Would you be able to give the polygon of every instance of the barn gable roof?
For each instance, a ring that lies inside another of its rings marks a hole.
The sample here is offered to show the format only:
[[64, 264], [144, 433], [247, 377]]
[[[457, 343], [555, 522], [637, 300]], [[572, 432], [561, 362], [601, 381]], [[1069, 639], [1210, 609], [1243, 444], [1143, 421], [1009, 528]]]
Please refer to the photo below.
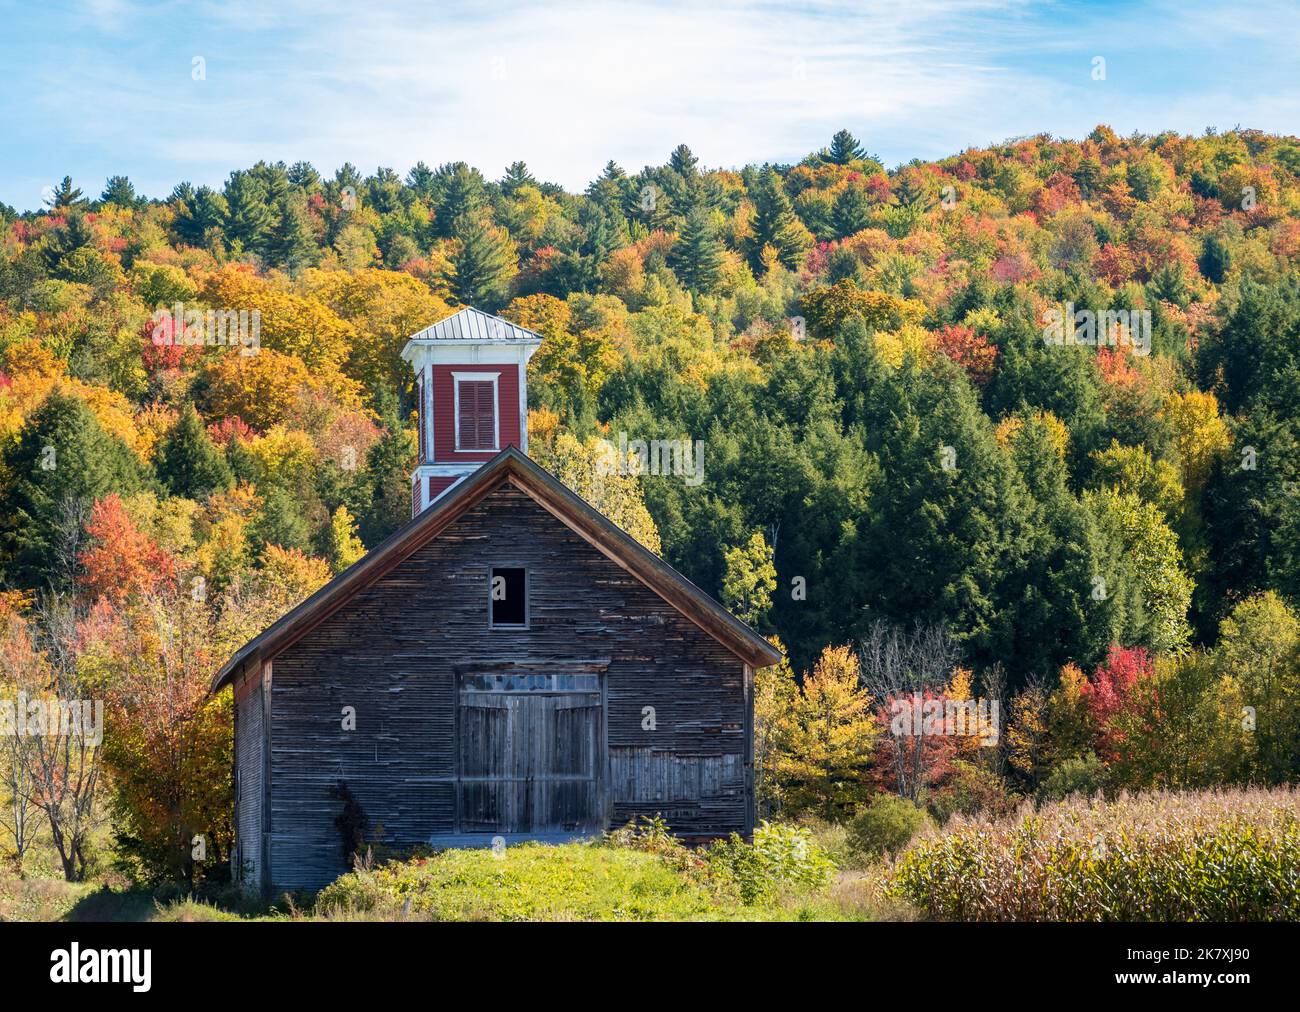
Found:
[[774, 647], [694, 584], [635, 540], [519, 450], [511, 445], [445, 494], [438, 502], [408, 522], [373, 550], [238, 650], [214, 677], [211, 688], [215, 692], [249, 662], [268, 661], [420, 548], [491, 492], [507, 483], [517, 487], [612, 561], [633, 575], [667, 602], [751, 666], [761, 667], [779, 662], [780, 654]]

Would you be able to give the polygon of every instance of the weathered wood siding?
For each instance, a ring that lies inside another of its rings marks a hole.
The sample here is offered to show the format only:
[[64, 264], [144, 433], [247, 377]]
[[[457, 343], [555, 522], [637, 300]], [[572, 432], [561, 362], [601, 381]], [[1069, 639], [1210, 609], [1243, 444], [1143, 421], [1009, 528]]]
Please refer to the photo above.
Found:
[[238, 677], [233, 685], [235, 701], [234, 711], [235, 759], [238, 780], [236, 798], [236, 827], [238, 874], [243, 882], [253, 888], [261, 888], [263, 865], [262, 855], [264, 778], [263, 774], [266, 758], [264, 747], [265, 724], [263, 695], [259, 676], [245, 673]]
[[[499, 488], [430, 542], [276, 657], [271, 692], [271, 879], [275, 890], [318, 888], [344, 871], [333, 786], [343, 780], [368, 814], [370, 832], [393, 844], [412, 844], [474, 828], [471, 810], [460, 815], [459, 674], [498, 669], [600, 672], [603, 700], [598, 776], [601, 825], [619, 824], [635, 814], [663, 813], [675, 830], [695, 836], [749, 830], [750, 765], [747, 748], [747, 689], [742, 661], [521, 492], [509, 485]], [[525, 566], [529, 569], [530, 628], [505, 630], [488, 627], [488, 570], [492, 566]], [[343, 729], [347, 707], [355, 708], [356, 730]]]

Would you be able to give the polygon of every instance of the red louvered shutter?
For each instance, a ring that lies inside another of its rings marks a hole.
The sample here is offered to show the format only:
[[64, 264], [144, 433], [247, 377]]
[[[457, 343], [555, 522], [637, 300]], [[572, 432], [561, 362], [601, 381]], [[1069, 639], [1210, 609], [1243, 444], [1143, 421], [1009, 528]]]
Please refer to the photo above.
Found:
[[459, 450], [490, 450], [495, 448], [494, 384], [489, 381], [460, 381], [458, 388], [459, 414], [458, 420]]

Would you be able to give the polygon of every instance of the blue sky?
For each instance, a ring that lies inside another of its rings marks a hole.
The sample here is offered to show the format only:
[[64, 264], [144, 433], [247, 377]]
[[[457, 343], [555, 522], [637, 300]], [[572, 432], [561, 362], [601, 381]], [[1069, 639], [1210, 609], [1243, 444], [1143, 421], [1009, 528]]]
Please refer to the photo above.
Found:
[[[1300, 36], [1294, 3], [1265, 0], [1237, 9], [1216, 0], [1146, 3], [931, 0], [679, 3], [671, 0], [473, 4], [250, 0], [192, 3], [153, 0], [0, 0], [0, 200], [23, 210], [40, 205], [42, 190], [68, 173], [88, 194], [97, 195], [110, 174], [125, 174], [148, 196], [164, 196], [182, 179], [215, 185], [255, 160], [309, 160], [327, 175], [346, 160], [366, 171], [464, 159], [495, 178], [511, 160], [524, 159], [538, 176], [579, 190], [612, 158], [630, 170], [662, 162], [677, 143], [687, 142], [707, 167], [799, 159], [845, 125], [890, 166], [1037, 132], [1078, 138], [1102, 121], [1124, 134], [1248, 127], [1300, 134]], [[1105, 80], [1093, 80], [1093, 58], [1105, 59]]]

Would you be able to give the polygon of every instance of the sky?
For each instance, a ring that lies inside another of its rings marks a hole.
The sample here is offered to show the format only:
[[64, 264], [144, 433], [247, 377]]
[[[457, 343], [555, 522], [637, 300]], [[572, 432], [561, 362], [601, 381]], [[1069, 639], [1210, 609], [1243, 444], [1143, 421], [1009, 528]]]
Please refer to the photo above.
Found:
[[261, 161], [310, 161], [327, 176], [347, 160], [368, 174], [382, 164], [403, 174], [417, 162], [467, 161], [495, 179], [511, 161], [524, 160], [537, 177], [580, 191], [612, 159], [631, 172], [665, 161], [676, 144], [687, 143], [706, 168], [797, 161], [845, 126], [890, 167], [1037, 133], [1079, 139], [1103, 122], [1122, 134], [1245, 128], [1300, 135], [1300, 22], [1294, 0], [1259, 0], [1241, 8], [1216, 0], [1133, 3], [1009, 0], [808, 0], [801, 2], [619, 0], [513, 3], [251, 0], [170, 3], [164, 0], [0, 0], [0, 202], [32, 210], [64, 175], [95, 197], [109, 175], [124, 174], [148, 197], [165, 197], [180, 180], [219, 186], [233, 170]]

